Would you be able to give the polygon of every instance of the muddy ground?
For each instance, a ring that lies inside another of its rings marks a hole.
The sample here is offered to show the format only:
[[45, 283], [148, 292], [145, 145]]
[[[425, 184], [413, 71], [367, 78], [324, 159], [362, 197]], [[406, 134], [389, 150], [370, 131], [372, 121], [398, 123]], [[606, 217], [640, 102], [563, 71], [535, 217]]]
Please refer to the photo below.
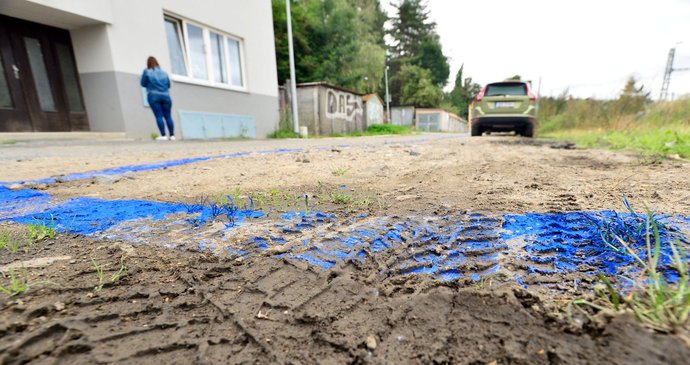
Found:
[[[575, 297], [592, 295], [587, 287], [559, 292], [537, 285], [524, 286], [509, 280], [441, 281], [425, 275], [388, 275], [380, 268], [395, 252], [383, 252], [363, 261], [345, 260], [326, 270], [305, 262], [283, 259], [258, 249], [241, 256], [203, 250], [193, 243], [171, 247], [155, 237], [145, 242], [63, 233], [38, 243], [12, 254], [5, 250], [0, 253], [0, 268], [7, 277], [8, 266], [21, 267], [31, 288], [18, 296], [0, 298], [0, 363], [250, 363], [339, 364], [343, 363], [560, 364], [686, 364], [690, 354], [686, 332], [662, 335], [640, 327], [631, 316], [599, 314], [592, 320], [567, 311], [567, 303]], [[307, 194], [309, 209], [352, 218], [364, 213], [371, 217], [397, 217], [622, 209], [622, 194], [639, 207], [645, 203], [661, 213], [687, 215], [690, 210], [690, 163], [682, 160], [660, 160], [625, 152], [555, 148], [563, 145], [508, 136], [469, 138], [464, 136], [428, 134], [411, 136], [281, 141], [187, 142], [80, 142], [22, 143], [0, 146], [0, 181], [12, 183], [66, 174], [184, 158], [249, 152], [253, 153], [155, 170], [79, 180], [24, 184], [62, 199], [87, 196], [104, 199], [140, 199], [168, 202], [197, 202], [232, 195], [239, 204], [250, 204], [267, 212], [269, 221], [283, 211], [303, 211]], [[25, 228], [15, 223], [2, 222], [18, 238]], [[106, 269], [100, 291], [96, 266]], [[110, 279], [123, 263], [127, 270], [111, 283]]]

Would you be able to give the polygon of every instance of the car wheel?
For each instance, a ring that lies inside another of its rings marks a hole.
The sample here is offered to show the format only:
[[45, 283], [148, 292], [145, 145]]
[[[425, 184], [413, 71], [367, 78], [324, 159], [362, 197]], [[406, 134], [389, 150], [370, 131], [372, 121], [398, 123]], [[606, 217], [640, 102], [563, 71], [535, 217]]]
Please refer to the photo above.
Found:
[[524, 137], [533, 138], [534, 136], [534, 126], [533, 124], [529, 124], [525, 127], [524, 128], [522, 134]]
[[471, 126], [471, 136], [481, 136], [481, 131], [480, 127], [477, 123], [473, 123]]

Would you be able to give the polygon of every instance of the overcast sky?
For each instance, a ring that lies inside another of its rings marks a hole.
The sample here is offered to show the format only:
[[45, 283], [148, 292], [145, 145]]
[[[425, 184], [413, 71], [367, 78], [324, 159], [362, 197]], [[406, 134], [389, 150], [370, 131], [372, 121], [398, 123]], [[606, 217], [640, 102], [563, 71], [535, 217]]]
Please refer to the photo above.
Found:
[[[676, 46], [675, 68], [690, 67], [690, 0], [580, 0], [576, 1], [548, 0], [428, 0], [429, 15], [437, 24], [444, 52], [449, 58], [451, 69], [450, 85], [454, 81], [457, 70], [464, 63], [465, 74], [481, 84], [499, 80], [517, 74], [533, 82], [535, 91], [541, 76], [541, 95], [556, 95], [568, 88], [571, 95], [582, 97], [612, 98], [617, 96], [629, 76], [634, 75], [651, 93], [656, 100], [659, 96], [669, 49]], [[673, 73], [669, 90], [677, 96], [690, 93], [690, 71]], [[391, 0], [380, 0], [391, 16], [393, 9], [389, 4]]]

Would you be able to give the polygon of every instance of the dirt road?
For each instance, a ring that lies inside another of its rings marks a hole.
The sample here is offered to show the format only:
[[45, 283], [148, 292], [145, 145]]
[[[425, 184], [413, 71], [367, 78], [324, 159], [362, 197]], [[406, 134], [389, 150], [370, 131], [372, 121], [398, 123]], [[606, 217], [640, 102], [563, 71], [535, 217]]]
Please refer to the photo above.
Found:
[[[0, 299], [0, 363], [447, 363], [470, 364], [685, 364], [689, 355], [687, 328], [674, 335], [654, 333], [639, 326], [630, 316], [598, 314], [594, 321], [565, 309], [572, 298], [592, 296], [593, 273], [626, 274], [632, 262], [613, 254], [601, 241], [601, 221], [634, 221], [636, 217], [625, 212], [624, 195], [633, 207], [643, 212], [645, 204], [660, 214], [668, 229], [688, 235], [690, 204], [690, 162], [679, 160], [656, 161], [633, 153], [557, 148], [564, 145], [505, 136], [475, 138], [449, 134], [423, 134], [411, 136], [305, 140], [198, 142], [69, 142], [0, 145], [0, 227], [19, 240], [26, 228], [18, 223], [49, 222], [59, 230], [57, 237], [0, 254], [1, 285], [8, 285], [10, 270], [31, 285], [26, 293]], [[99, 283], [98, 267], [106, 271]]]

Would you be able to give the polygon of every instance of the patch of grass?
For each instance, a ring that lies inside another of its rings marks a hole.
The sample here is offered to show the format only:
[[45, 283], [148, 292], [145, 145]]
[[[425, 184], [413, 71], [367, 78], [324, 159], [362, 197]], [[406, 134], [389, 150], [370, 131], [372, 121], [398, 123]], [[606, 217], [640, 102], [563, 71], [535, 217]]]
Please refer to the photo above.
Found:
[[409, 134], [413, 133], [411, 127], [407, 126], [402, 126], [387, 124], [375, 124], [368, 127], [366, 131], [362, 132], [361, 131], [357, 131], [346, 133], [336, 133], [329, 135], [332, 137], [357, 137], [364, 136], [387, 135]]
[[156, 139], [159, 135], [156, 133], [152, 133], [154, 132], [150, 133], [150, 135], [149, 135], [151, 140], [156, 140]]
[[684, 99], [668, 102], [648, 102], [633, 104], [624, 98], [612, 100], [579, 99], [567, 97], [567, 92], [556, 98], [541, 98], [538, 119], [538, 132], [541, 137], [570, 140], [583, 147], [607, 148], [615, 150], [631, 150], [640, 151], [649, 156], [671, 156], [676, 155], [682, 158], [690, 158], [690, 99]]
[[11, 237], [9, 230], [5, 229], [3, 229], [0, 233], [0, 250], [7, 248], [10, 243]]
[[579, 146], [583, 147], [606, 148], [614, 150], [633, 150], [640, 151], [649, 156], [671, 156], [676, 155], [682, 158], [690, 158], [690, 127], [686, 128], [680, 128], [673, 129], [670, 128], [611, 131], [596, 129], [592, 130], [567, 130], [548, 133], [544, 137], [573, 141]]
[[331, 170], [332, 175], [337, 176], [342, 176], [346, 174], [351, 168], [349, 167], [339, 167]]
[[25, 269], [23, 269], [21, 275], [17, 275], [13, 270], [9, 270], [9, 285], [7, 286], [0, 284], [0, 292], [8, 296], [15, 296], [25, 292], [30, 288], [29, 277], [28, 271]]
[[337, 204], [340, 205], [347, 205], [353, 202], [353, 198], [348, 194], [346, 192], [340, 191], [333, 191], [329, 196], [331, 203]]
[[11, 238], [10, 236], [6, 244], [6, 248], [13, 254], [16, 254], [21, 246], [21, 242], [19, 240]]
[[366, 135], [372, 135], [393, 134], [412, 134], [412, 129], [408, 126], [403, 126], [388, 124], [375, 124], [369, 126], [366, 131]]
[[0, 143], [2, 145], [13, 145], [17, 143], [19, 141], [13, 140], [1, 140]]
[[625, 248], [625, 253], [632, 256], [637, 263], [640, 270], [637, 278], [620, 277], [633, 288], [626, 292], [622, 292], [614, 286], [615, 281], [599, 275], [601, 283], [594, 288], [598, 298], [594, 301], [589, 301], [582, 299], [574, 300], [571, 305], [586, 315], [588, 314], [580, 307], [586, 305], [596, 310], [631, 311], [641, 324], [657, 331], [664, 332], [673, 332], [686, 324], [690, 315], [690, 275], [688, 271], [687, 256], [683, 244], [680, 240], [667, 242], [671, 251], [670, 260], [672, 269], [678, 276], [674, 283], [669, 282], [659, 270], [659, 263], [663, 254], [659, 228], [651, 213], [648, 213], [646, 223], [646, 254], [644, 259], [636, 251], [631, 248], [629, 243], [616, 235], [617, 241]]
[[299, 134], [286, 130], [277, 130], [267, 135], [268, 138], [275, 139], [297, 138], [300, 138]]
[[56, 230], [54, 228], [54, 221], [51, 216], [50, 224], [48, 225], [42, 222], [37, 221], [33, 224], [29, 224], [27, 227], [28, 231], [28, 237], [31, 242], [37, 242], [46, 239], [50, 239], [54, 238], [56, 234]]

